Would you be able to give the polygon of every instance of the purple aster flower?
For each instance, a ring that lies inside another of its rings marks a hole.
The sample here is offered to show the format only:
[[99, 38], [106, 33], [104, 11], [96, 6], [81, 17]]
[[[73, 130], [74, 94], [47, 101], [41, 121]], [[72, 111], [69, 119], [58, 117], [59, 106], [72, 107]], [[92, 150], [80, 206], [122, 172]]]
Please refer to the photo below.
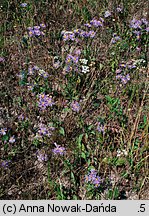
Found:
[[48, 106], [52, 107], [55, 103], [54, 104], [53, 100], [51, 96], [49, 97], [47, 97], [47, 106]]
[[103, 132], [104, 134], [105, 129], [104, 131], [104, 126], [99, 122], [98, 121], [97, 128], [98, 132]]
[[38, 161], [43, 162], [45, 161], [45, 163], [48, 159], [48, 155], [44, 152], [46, 151], [42, 149], [43, 150], [38, 150], [36, 153], [38, 160]]
[[46, 127], [42, 124], [40, 124], [39, 127], [38, 133], [41, 135], [47, 135], [48, 133], [48, 131]]
[[116, 79], [121, 79], [123, 77], [120, 73], [119, 75], [116, 75]]
[[94, 26], [94, 27], [98, 27], [103, 26], [102, 22], [99, 20], [94, 19], [90, 21], [90, 24]]
[[79, 57], [78, 56], [74, 56], [72, 60], [73, 60], [74, 63], [78, 63], [79, 59]]
[[6, 60], [2, 57], [0, 57], [0, 62], [4, 62]]
[[19, 121], [20, 120], [24, 120], [24, 115], [22, 114], [18, 116]]
[[42, 24], [40, 24], [41, 29], [42, 28], [46, 28], [46, 26], [43, 22]]
[[2, 135], [6, 135], [7, 128], [4, 128], [0, 129], [0, 134]]
[[73, 101], [70, 106], [71, 106], [72, 110], [76, 112], [79, 112], [81, 108], [79, 103], [77, 101]]
[[39, 30], [40, 28], [40, 26], [34, 26], [33, 29], [35, 30]]
[[104, 20], [104, 19], [100, 17], [99, 19], [103, 24]]
[[148, 21], [144, 18], [141, 19], [141, 20], [143, 24], [148, 25]]
[[127, 81], [131, 80], [130, 79], [130, 75], [128, 73], [126, 76]]
[[48, 78], [49, 76], [50, 75], [46, 72], [42, 74], [43, 78]]
[[44, 36], [46, 34], [42, 31], [40, 31], [40, 35]]
[[106, 11], [104, 17], [106, 18], [110, 16], [111, 16], [111, 12], [110, 11]]
[[39, 30], [34, 30], [34, 35], [39, 36], [41, 35], [41, 31]]
[[33, 90], [34, 86], [33, 84], [28, 83], [27, 86], [28, 90], [31, 91]]
[[81, 54], [81, 49], [75, 49], [74, 54], [78, 56]]
[[49, 76], [48, 73], [41, 69], [40, 69], [38, 73], [40, 74], [38, 75], [45, 77], [43, 78], [47, 78]]
[[38, 107], [42, 109], [40, 110], [45, 110], [47, 106], [47, 101], [39, 101], [38, 103]]
[[38, 96], [40, 100], [40, 101], [45, 100], [46, 100], [47, 97], [45, 93], [41, 93], [43, 94], [39, 94]]
[[83, 25], [89, 28], [91, 28], [92, 25], [90, 23], [86, 23], [86, 24]]
[[27, 3], [21, 3], [20, 6], [22, 7], [26, 7], [27, 5]]
[[121, 12], [123, 9], [123, 8], [119, 6], [119, 7], [116, 8], [117, 12]]
[[51, 106], [52, 107], [55, 103], [53, 101], [51, 95], [50, 97], [44, 94], [44, 93], [42, 94], [41, 94], [37, 97], [39, 97], [38, 106], [43, 110], [47, 108], [45, 107]]
[[94, 37], [96, 33], [97, 32], [91, 31], [90, 32], [89, 30], [88, 35], [90, 38], [94, 38]]
[[101, 178], [98, 176], [96, 176], [93, 180], [93, 184], [94, 184], [96, 188], [100, 186], [101, 182]]
[[63, 36], [63, 40], [66, 41], [69, 39], [68, 34], [64, 34]]
[[30, 38], [31, 37], [34, 35], [34, 30], [31, 29], [31, 31], [30, 29], [28, 33]]
[[4, 160], [6, 161], [2, 161], [1, 166], [6, 169], [9, 165], [9, 163], [12, 161], [8, 160]]
[[86, 31], [82, 30], [80, 30], [79, 35], [79, 36], [84, 37], [86, 37]]
[[122, 68], [126, 68], [126, 64], [125, 63], [121, 63], [119, 66]]
[[73, 56], [69, 54], [68, 54], [66, 58], [66, 61], [65, 61], [67, 64], [72, 62]]
[[29, 30], [29, 31], [34, 29], [32, 27], [28, 27], [27, 30]]
[[69, 33], [68, 38], [73, 41], [75, 40], [75, 34], [73, 33], [71, 34], [70, 35]]
[[116, 72], [117, 74], [122, 72], [122, 69], [117, 69]]
[[28, 69], [28, 73], [29, 75], [33, 75], [34, 73], [34, 72], [33, 68], [29, 67]]
[[89, 175], [85, 175], [85, 181], [86, 183], [90, 183], [94, 185], [96, 188], [100, 186], [101, 182], [101, 178], [97, 175], [97, 171], [95, 169], [91, 169], [89, 173], [87, 174]]
[[72, 67], [70, 65], [66, 65], [64, 68], [62, 73], [64, 74], [69, 72], [72, 71]]
[[141, 51], [141, 47], [136, 47], [136, 50], [140, 52]]
[[54, 131], [55, 129], [56, 128], [51, 125], [53, 124], [49, 124], [48, 128], [50, 129], [48, 130]]
[[116, 41], [113, 37], [111, 40], [112, 45], [113, 44], [117, 43], [116, 42]]
[[122, 76], [121, 81], [124, 85], [125, 84], [127, 83], [127, 80], [125, 76]]
[[125, 76], [121, 76], [120, 78], [122, 83], [125, 84], [130, 80], [130, 75], [128, 74]]
[[80, 32], [80, 29], [77, 29], [73, 30], [73, 31], [77, 36]]
[[130, 64], [127, 64], [128, 69], [131, 69], [136, 68], [136, 65], [132, 63], [128, 63]]
[[41, 69], [37, 66], [33, 66], [32, 70], [33, 69], [34, 70], [38, 70]]
[[10, 136], [9, 143], [14, 143], [15, 141], [15, 139], [13, 135], [11, 138]]
[[135, 29], [140, 28], [141, 30], [142, 21], [140, 20], [136, 20], [134, 17], [133, 20], [130, 21], [130, 27]]
[[147, 31], [145, 32], [149, 32], [149, 27], [148, 27], [145, 29]]
[[117, 41], [121, 39], [119, 36], [114, 37], [115, 40]]
[[60, 154], [58, 155], [64, 155], [66, 153], [65, 148], [60, 146], [61, 145], [56, 145], [58, 144], [54, 143], [56, 147], [56, 148], [53, 149], [53, 153], [56, 155]]

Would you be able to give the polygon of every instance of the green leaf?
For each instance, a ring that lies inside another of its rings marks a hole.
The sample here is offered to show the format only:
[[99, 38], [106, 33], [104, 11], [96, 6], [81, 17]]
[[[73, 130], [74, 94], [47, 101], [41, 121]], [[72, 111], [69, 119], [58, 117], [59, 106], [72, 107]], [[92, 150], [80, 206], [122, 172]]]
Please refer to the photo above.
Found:
[[78, 144], [80, 149], [81, 148], [81, 144], [82, 140], [84, 134], [80, 134], [78, 140]]
[[81, 157], [84, 159], [86, 159], [86, 155], [83, 151], [81, 154]]
[[2, 141], [8, 141], [9, 138], [8, 135], [4, 135], [2, 138]]
[[126, 161], [125, 158], [119, 158], [116, 162], [116, 166], [121, 166], [125, 165]]
[[60, 127], [59, 133], [64, 136], [65, 136], [65, 131], [63, 127]]

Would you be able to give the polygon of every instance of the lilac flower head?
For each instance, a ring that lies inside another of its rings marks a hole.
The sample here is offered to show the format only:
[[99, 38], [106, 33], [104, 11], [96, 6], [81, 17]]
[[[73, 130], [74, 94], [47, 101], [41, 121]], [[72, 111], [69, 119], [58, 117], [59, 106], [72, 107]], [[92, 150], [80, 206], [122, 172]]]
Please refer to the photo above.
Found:
[[81, 54], [81, 49], [75, 49], [74, 54], [78, 56]]
[[32, 30], [29, 30], [28, 34], [30, 38], [31, 37], [34, 35], [34, 30], [30, 29]]
[[110, 11], [106, 11], [104, 17], [106, 18], [110, 16], [111, 16], [111, 12]]
[[6, 60], [2, 57], [0, 57], [0, 62], [4, 62]]
[[14, 143], [15, 141], [15, 139], [13, 135], [11, 138], [10, 136], [9, 143]]
[[119, 6], [119, 7], [116, 8], [117, 12], [121, 12], [123, 9], [123, 8]]
[[37, 66], [33, 66], [32, 70], [33, 69], [34, 70], [38, 70], [41, 69]]
[[49, 76], [47, 72], [42, 69], [39, 70], [39, 75], [43, 77], [43, 78], [47, 78]]
[[29, 75], [33, 75], [34, 73], [34, 72], [33, 68], [29, 67], [28, 69], [28, 73]]
[[83, 37], [87, 37], [88, 36], [86, 31], [82, 30], [80, 30], [79, 35], [79, 36]]
[[140, 20], [138, 20], [134, 18], [130, 21], [130, 27], [136, 29], [138, 28], [141, 29], [142, 21]]
[[65, 152], [65, 148], [60, 146], [61, 145], [57, 145], [56, 143], [53, 144], [57, 147], [53, 149], [53, 153], [56, 155], [60, 154], [58, 155], [63, 155], [67, 152]]
[[141, 20], [143, 24], [148, 25], [148, 21], [144, 18], [141, 19]]
[[149, 27], [148, 27], [145, 29], [147, 31], [145, 32], [149, 32]]
[[45, 110], [47, 108], [45, 107], [51, 106], [52, 107], [55, 103], [54, 104], [53, 100], [51, 96], [48, 96], [43, 93], [44, 94], [39, 94], [38, 97], [39, 98], [38, 105], [40, 109], [41, 107], [41, 110]]
[[39, 149], [36, 153], [38, 160], [38, 161], [43, 162], [48, 160], [48, 155], [46, 154], [44, 149], [40, 150]]
[[2, 135], [6, 135], [7, 128], [1, 128], [0, 131], [1, 136]]
[[112, 45], [113, 44], [120, 40], [121, 38], [119, 36], [118, 37], [116, 33], [113, 33], [113, 38], [111, 40]]
[[91, 38], [94, 38], [96, 33], [96, 32], [91, 30], [91, 31], [88, 32], [88, 36]]
[[9, 165], [9, 163], [12, 161], [8, 160], [4, 160], [3, 162], [2, 160], [1, 166], [6, 169]]
[[27, 30], [29, 30], [29, 31], [34, 29], [32, 28], [34, 27], [28, 27]]
[[42, 24], [40, 24], [41, 29], [42, 28], [46, 28], [46, 26], [43, 22]]
[[90, 23], [87, 23], [83, 25], [89, 28], [92, 26]]
[[61, 33], [63, 36], [63, 40], [65, 41], [70, 40], [74, 41], [75, 39], [75, 33], [74, 33], [71, 31], [62, 31]]
[[118, 74], [122, 72], [122, 69], [117, 69], [116, 72]]
[[97, 173], [95, 169], [91, 169], [90, 172], [91, 173], [87, 173], [89, 174], [85, 176], [85, 181], [86, 183], [90, 183], [94, 185], [95, 188], [96, 186], [96, 188], [100, 186], [101, 182], [101, 178], [97, 175]]
[[103, 134], [105, 130], [103, 125], [99, 122], [98, 121], [97, 128], [98, 132], [103, 132]]
[[74, 28], [73, 33], [75, 33], [75, 35], [78, 35], [80, 31], [80, 29], [75, 29]]
[[24, 120], [24, 115], [22, 114], [18, 116], [19, 121], [20, 120]]
[[48, 131], [46, 127], [42, 124], [41, 125], [40, 123], [38, 132], [40, 135], [44, 135], [48, 134]]
[[102, 22], [99, 20], [94, 19], [90, 21], [90, 24], [94, 26], [94, 27], [98, 27], [102, 26]]
[[27, 3], [21, 3], [20, 6], [22, 7], [26, 7], [27, 5]]
[[39, 36], [41, 35], [41, 31], [39, 30], [34, 30], [34, 35]]
[[27, 86], [28, 90], [31, 91], [33, 90], [34, 86], [33, 84], [28, 83]]
[[119, 66], [122, 68], [126, 68], [126, 64], [125, 63], [121, 63]]
[[40, 26], [34, 26], [33, 29], [35, 30], [39, 30], [40, 28]]
[[70, 106], [71, 106], [72, 110], [76, 112], [79, 112], [81, 108], [79, 103], [77, 101], [73, 101]]

